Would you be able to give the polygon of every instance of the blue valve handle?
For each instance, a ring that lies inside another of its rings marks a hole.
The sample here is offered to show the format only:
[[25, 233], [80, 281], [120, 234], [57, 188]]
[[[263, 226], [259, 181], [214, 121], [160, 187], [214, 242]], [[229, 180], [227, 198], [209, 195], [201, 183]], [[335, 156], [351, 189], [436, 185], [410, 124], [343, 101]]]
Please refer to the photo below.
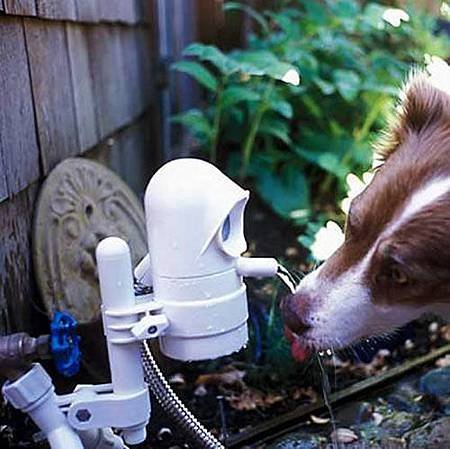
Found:
[[78, 324], [75, 318], [68, 313], [56, 311], [50, 326], [50, 347], [56, 368], [59, 373], [66, 377], [70, 377], [76, 375], [80, 369], [81, 354], [79, 346], [80, 337], [76, 333]]

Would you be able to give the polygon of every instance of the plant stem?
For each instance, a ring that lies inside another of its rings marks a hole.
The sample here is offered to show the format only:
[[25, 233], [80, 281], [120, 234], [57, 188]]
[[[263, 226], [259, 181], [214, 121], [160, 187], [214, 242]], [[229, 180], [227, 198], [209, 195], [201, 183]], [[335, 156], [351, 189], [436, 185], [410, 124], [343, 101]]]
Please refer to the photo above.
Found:
[[225, 83], [227, 78], [224, 76], [219, 85], [216, 98], [215, 111], [213, 123], [213, 127], [211, 139], [210, 158], [210, 162], [215, 163], [217, 162], [217, 148], [219, 139], [220, 131], [220, 124], [223, 106], [222, 102]]
[[252, 120], [250, 126], [248, 133], [244, 141], [242, 152], [242, 162], [240, 176], [241, 181], [246, 177], [255, 141], [263, 116], [266, 111], [268, 107], [268, 100], [273, 89], [274, 84], [274, 80], [270, 80], [266, 88], [263, 96], [256, 110]]

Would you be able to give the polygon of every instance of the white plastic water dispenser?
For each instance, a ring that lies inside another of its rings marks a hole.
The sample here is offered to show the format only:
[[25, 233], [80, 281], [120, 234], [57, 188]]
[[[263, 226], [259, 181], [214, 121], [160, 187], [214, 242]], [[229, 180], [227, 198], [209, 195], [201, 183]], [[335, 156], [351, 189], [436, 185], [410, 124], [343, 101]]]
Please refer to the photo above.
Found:
[[172, 161], [160, 168], [150, 181], [145, 194], [145, 207], [148, 237], [149, 258], [134, 273], [153, 285], [154, 299], [161, 304], [169, 325], [159, 340], [162, 353], [172, 358], [185, 361], [211, 359], [232, 353], [242, 348], [248, 340], [247, 324], [248, 312], [246, 291], [243, 276], [263, 277], [276, 275], [278, 265], [276, 260], [269, 258], [244, 258], [240, 255], [246, 251], [247, 245], [244, 234], [244, 212], [250, 193], [240, 187], [210, 163], [198, 159], [186, 158]]

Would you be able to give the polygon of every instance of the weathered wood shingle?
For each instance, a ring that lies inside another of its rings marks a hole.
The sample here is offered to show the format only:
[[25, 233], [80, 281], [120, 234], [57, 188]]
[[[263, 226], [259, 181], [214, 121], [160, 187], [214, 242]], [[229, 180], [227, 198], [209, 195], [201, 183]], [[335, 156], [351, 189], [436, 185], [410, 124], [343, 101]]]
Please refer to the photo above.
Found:
[[136, 4], [135, 0], [98, 0], [100, 19], [107, 22], [135, 23], [138, 19], [137, 14]]
[[88, 36], [90, 67], [93, 80], [94, 94], [96, 102], [96, 114], [98, 118], [99, 129], [101, 138], [108, 136], [112, 131], [121, 127], [126, 124], [129, 118], [129, 102], [128, 98], [130, 89], [126, 82], [124, 75], [124, 70], [120, 37], [120, 30], [106, 25], [102, 25], [94, 27], [89, 27], [87, 35]]
[[35, 0], [4, 0], [4, 7], [6, 14], [17, 15], [36, 16], [36, 4]]
[[76, 5], [75, 3], [76, 8], [77, 18], [78, 21], [91, 22], [98, 22], [100, 16], [99, 11], [98, 2], [101, 0], [76, 0]]
[[24, 37], [23, 22], [21, 18], [3, 18], [0, 29], [0, 154], [4, 170], [2, 178], [7, 181], [9, 195], [14, 195], [39, 178], [40, 173], [39, 166], [39, 151], [36, 136], [36, 131], [27, 57]]
[[38, 16], [51, 19], [68, 20], [76, 20], [77, 16], [75, 4], [75, 0], [36, 0], [37, 10]]
[[64, 23], [29, 19], [25, 19], [26, 40], [30, 65], [32, 86], [34, 98], [39, 141], [41, 150], [41, 156], [44, 173], [48, 173], [58, 162], [67, 157], [75, 155], [79, 153], [78, 131], [76, 122], [66, 35]]
[[31, 256], [31, 239], [32, 217], [37, 189], [37, 185], [33, 185], [8, 201], [0, 204], [0, 308], [7, 306], [12, 327], [15, 330], [30, 330], [30, 317], [32, 301], [36, 301], [36, 294], [33, 287]]
[[71, 74], [71, 80], [73, 88], [75, 110], [77, 122], [79, 147], [81, 153], [92, 147], [99, 141], [99, 136], [95, 111], [95, 102], [88, 53], [87, 32], [86, 27], [79, 24], [73, 24], [69, 23], [66, 25]]

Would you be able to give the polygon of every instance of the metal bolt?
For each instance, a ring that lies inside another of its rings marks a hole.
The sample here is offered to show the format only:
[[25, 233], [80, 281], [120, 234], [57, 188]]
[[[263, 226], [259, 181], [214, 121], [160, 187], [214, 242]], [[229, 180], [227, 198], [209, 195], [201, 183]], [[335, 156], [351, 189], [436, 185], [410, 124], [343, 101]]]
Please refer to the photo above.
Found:
[[158, 329], [157, 326], [150, 326], [147, 331], [148, 334], [152, 334], [156, 333]]
[[90, 412], [86, 409], [81, 409], [77, 411], [75, 417], [76, 415], [77, 420], [81, 422], [86, 422], [90, 420], [92, 416]]

